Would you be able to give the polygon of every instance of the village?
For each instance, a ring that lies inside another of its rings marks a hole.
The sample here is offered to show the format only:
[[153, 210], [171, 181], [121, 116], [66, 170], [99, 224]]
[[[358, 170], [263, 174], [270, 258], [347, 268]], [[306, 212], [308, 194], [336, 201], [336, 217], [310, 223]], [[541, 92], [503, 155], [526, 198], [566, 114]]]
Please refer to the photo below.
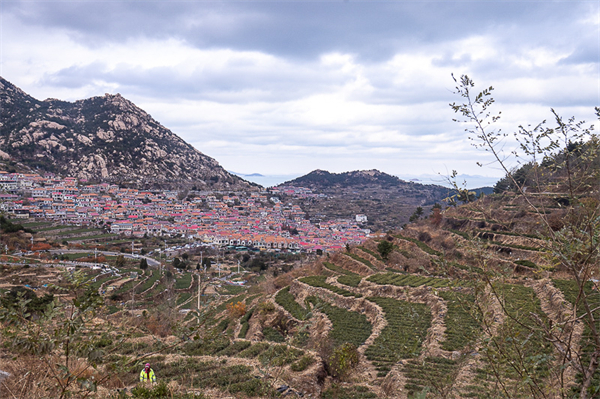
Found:
[[330, 252], [342, 249], [347, 245], [359, 245], [368, 238], [370, 231], [361, 226], [366, 220], [366, 215], [356, 215], [354, 219], [332, 220], [308, 220], [302, 208], [280, 198], [304, 198], [321, 195], [301, 187], [276, 187], [257, 192], [250, 192], [160, 191], [148, 191], [122, 187], [109, 183], [93, 184], [70, 177], [63, 178], [49, 174], [41, 175], [0, 171], [0, 211], [14, 219], [36, 219], [77, 226], [95, 226], [124, 237], [139, 238], [152, 236], [165, 237], [183, 237], [213, 245], [253, 248], [270, 251], [312, 252]]

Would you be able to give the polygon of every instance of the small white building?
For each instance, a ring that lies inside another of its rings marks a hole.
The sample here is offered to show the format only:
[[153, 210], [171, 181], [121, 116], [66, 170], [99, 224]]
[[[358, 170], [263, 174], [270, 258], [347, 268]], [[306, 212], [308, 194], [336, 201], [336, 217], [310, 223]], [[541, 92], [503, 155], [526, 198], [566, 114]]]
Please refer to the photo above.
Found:
[[368, 219], [366, 215], [362, 214], [357, 214], [355, 217], [356, 222], [359, 223], [366, 223]]

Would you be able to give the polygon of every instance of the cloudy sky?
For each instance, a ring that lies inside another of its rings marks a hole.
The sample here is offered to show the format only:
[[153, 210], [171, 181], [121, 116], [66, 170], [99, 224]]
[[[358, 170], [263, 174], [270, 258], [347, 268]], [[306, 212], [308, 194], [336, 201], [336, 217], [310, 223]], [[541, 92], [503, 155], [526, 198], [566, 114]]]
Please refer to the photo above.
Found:
[[[269, 1], [110, 1], [0, 1], [0, 6], [0, 75], [38, 99], [57, 98], [70, 101], [110, 93], [121, 93], [206, 155], [214, 157], [229, 171], [270, 175], [301, 175], [318, 168], [336, 172], [374, 168], [405, 177], [444, 174], [454, 169], [466, 175], [502, 176], [496, 165], [478, 167], [475, 162], [490, 163], [490, 155], [471, 146], [462, 127], [452, 121], [453, 113], [447, 104], [460, 99], [453, 95], [454, 84], [450, 73], [470, 75], [480, 87], [495, 86], [496, 109], [503, 111], [500, 128], [511, 134], [520, 125], [551, 119], [550, 107], [563, 115], [594, 122], [593, 107], [600, 104], [600, 7], [598, 1]], [[514, 146], [511, 140], [504, 142], [505, 153]]]

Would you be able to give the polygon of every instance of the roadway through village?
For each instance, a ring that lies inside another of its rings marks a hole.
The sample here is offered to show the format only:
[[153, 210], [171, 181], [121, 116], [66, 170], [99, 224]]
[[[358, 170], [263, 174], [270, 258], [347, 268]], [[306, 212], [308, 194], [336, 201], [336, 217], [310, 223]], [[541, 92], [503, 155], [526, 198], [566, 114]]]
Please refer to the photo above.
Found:
[[[131, 259], [146, 259], [150, 267], [158, 267], [161, 263], [153, 258], [141, 255], [133, 255], [119, 252], [107, 251], [96, 250], [95, 253], [100, 254], [107, 256], [115, 256], [122, 255], [126, 258]], [[57, 254], [61, 255], [67, 253], [87, 253], [91, 255], [89, 256], [94, 256], [94, 251], [85, 250], [79, 249], [63, 249], [59, 250], [49, 250], [49, 252], [53, 254]]]

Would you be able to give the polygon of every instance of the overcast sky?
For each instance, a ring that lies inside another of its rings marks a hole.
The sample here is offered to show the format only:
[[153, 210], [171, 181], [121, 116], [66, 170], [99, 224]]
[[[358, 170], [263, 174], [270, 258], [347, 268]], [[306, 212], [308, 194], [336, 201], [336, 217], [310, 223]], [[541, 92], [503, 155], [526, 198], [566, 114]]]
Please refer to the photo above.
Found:
[[[501, 128], [511, 134], [519, 125], [551, 119], [550, 107], [565, 115], [594, 122], [593, 107], [600, 104], [600, 9], [598, 1], [259, 1], [1, 1], [0, 6], [0, 75], [37, 99], [54, 98], [71, 101], [111, 93], [121, 93], [200, 151], [214, 158], [229, 171], [273, 175], [302, 175], [319, 168], [334, 172], [375, 169], [405, 177], [448, 172], [455, 168], [459, 173], [488, 176], [502, 176], [496, 165], [477, 167], [476, 162], [489, 163], [489, 154], [471, 147], [462, 126], [452, 122], [453, 113], [447, 104], [461, 100], [453, 95], [454, 83], [450, 75], [469, 74], [480, 88], [495, 86], [496, 109], [502, 111]], [[507, 140], [505, 151], [514, 145]]]

